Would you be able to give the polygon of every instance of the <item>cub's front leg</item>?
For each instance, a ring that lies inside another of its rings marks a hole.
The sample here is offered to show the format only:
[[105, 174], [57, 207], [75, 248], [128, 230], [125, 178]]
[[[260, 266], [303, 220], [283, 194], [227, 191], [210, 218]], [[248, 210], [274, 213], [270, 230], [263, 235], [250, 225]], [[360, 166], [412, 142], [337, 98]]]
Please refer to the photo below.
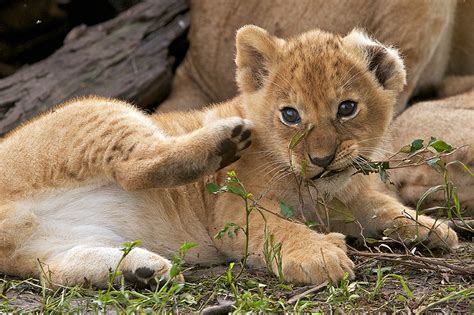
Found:
[[[217, 119], [203, 126], [200, 121], [197, 125], [192, 119], [198, 120], [202, 117], [198, 112], [195, 117], [188, 117], [188, 124], [198, 126], [183, 135], [169, 136], [153, 119], [126, 103], [116, 100], [92, 97], [75, 100], [62, 106], [7, 135], [0, 145], [0, 189], [2, 195], [12, 199], [31, 194], [46, 187], [61, 187], [93, 180], [117, 182], [123, 189], [130, 190], [178, 186], [194, 181], [205, 175], [209, 175], [239, 158], [242, 151], [250, 145], [251, 123], [247, 120], [237, 117]], [[167, 116], [171, 125], [179, 125], [182, 121], [179, 113]]]
[[430, 248], [437, 249], [451, 250], [458, 246], [458, 238], [456, 232], [443, 222], [424, 215], [417, 215], [415, 210], [403, 205], [399, 201], [392, 197], [373, 189], [367, 189], [358, 193], [356, 197], [350, 202], [350, 206], [356, 218], [364, 228], [364, 235], [371, 237], [380, 237], [385, 235], [403, 242], [407, 244], [413, 244], [417, 242], [422, 242]]
[[237, 117], [230, 117], [218, 120], [187, 134], [158, 140], [139, 154], [127, 160], [118, 160], [114, 165], [114, 178], [127, 190], [133, 190], [162, 187], [170, 187], [190, 183], [204, 176], [213, 174], [218, 170], [238, 160], [243, 152], [251, 143], [251, 121]]
[[[337, 233], [319, 234], [302, 224], [291, 222], [267, 212], [263, 211], [266, 221], [268, 231], [272, 234], [274, 244], [281, 242], [282, 246], [281, 252], [282, 260], [281, 266], [284, 280], [301, 284], [319, 284], [327, 280], [334, 282], [341, 280], [346, 272], [353, 278], [353, 274], [354, 263], [348, 258], [344, 235]], [[250, 221], [249, 264], [255, 267], [262, 267], [266, 266], [264, 251], [265, 235], [265, 221], [259, 212], [255, 210], [251, 213]], [[219, 196], [218, 207], [214, 220], [212, 233], [216, 233], [227, 223], [237, 223], [244, 227], [245, 212], [242, 208], [239, 198], [229, 195]], [[238, 233], [234, 238], [225, 237], [215, 241], [220, 250], [233, 259], [241, 259], [244, 253], [245, 239], [243, 233]], [[275, 213], [279, 212], [279, 203], [269, 200], [259, 200], [260, 206]], [[278, 275], [278, 267], [275, 260], [270, 263], [274, 273]]]

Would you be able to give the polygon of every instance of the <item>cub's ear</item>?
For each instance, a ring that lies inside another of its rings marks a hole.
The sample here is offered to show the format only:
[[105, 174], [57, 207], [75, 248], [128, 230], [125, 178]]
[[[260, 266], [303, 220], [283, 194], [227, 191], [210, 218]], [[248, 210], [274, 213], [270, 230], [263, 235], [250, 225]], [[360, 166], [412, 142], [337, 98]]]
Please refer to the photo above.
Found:
[[240, 91], [246, 93], [251, 93], [256, 91], [263, 86], [265, 79], [268, 75], [271, 64], [275, 61], [278, 51], [278, 47], [285, 41], [272, 36], [265, 30], [253, 25], [246, 25], [238, 30], [236, 36], [236, 53], [237, 81]]
[[356, 46], [361, 53], [367, 64], [368, 69], [372, 72], [381, 86], [388, 90], [392, 90], [400, 93], [406, 83], [406, 73], [404, 65], [398, 51], [394, 48], [382, 45], [382, 44], [372, 39], [366, 34], [359, 30], [355, 29], [345, 37], [344, 41], [352, 45]]

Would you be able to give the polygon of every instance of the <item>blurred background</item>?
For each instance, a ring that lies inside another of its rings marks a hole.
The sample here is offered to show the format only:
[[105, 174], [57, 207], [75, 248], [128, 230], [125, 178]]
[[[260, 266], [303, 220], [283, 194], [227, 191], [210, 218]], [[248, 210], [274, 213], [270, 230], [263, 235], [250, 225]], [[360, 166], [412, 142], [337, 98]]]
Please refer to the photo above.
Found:
[[64, 38], [73, 27], [83, 24], [90, 26], [111, 19], [141, 0], [0, 0], [0, 78], [13, 74], [17, 69], [24, 65], [36, 62], [46, 57], [62, 46]]

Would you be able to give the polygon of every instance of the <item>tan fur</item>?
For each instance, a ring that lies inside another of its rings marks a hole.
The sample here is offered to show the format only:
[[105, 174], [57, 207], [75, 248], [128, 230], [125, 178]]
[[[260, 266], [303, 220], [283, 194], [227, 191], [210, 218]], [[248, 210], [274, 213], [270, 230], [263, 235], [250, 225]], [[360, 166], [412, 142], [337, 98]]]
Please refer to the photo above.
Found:
[[[397, 118], [391, 126], [392, 139], [388, 150], [394, 152], [406, 144], [411, 143], [415, 130], [418, 138], [428, 140], [432, 136], [442, 139], [455, 146], [463, 147], [445, 159], [451, 161], [458, 160], [467, 165], [470, 169], [474, 169], [474, 81], [471, 82], [472, 91], [440, 100], [418, 103], [409, 108]], [[443, 183], [443, 175], [427, 166], [422, 166], [417, 168], [401, 169], [393, 173], [393, 181], [397, 184], [389, 188], [396, 190], [402, 199], [411, 204], [416, 204], [421, 195], [430, 188]], [[461, 165], [452, 165], [448, 167], [450, 178], [456, 187], [463, 208], [466, 208], [468, 214], [474, 214], [474, 178], [467, 173]], [[443, 204], [444, 196], [441, 192], [431, 196], [426, 202], [426, 206], [433, 206]], [[450, 86], [455, 83], [458, 89], [468, 82], [468, 78], [452, 78], [444, 84]], [[449, 91], [456, 91], [453, 87]]]
[[[258, 25], [281, 37], [288, 37], [316, 28], [344, 35], [356, 26], [362, 28], [379, 40], [397, 47], [404, 59], [407, 73], [407, 84], [399, 97], [394, 112], [397, 116], [406, 109], [408, 99], [418, 93], [424, 95], [436, 94], [440, 97], [452, 95], [466, 90], [466, 86], [473, 86], [472, 79], [444, 80], [446, 74], [453, 75], [474, 75], [474, 33], [471, 28], [474, 17], [474, 1], [428, 0], [411, 1], [407, 0], [374, 1], [358, 0], [337, 1], [315, 0], [299, 0], [296, 6], [293, 1], [230, 0], [197, 0], [191, 2], [192, 23], [189, 38], [191, 44], [185, 59], [178, 69], [174, 79], [172, 92], [168, 99], [158, 107], [158, 112], [163, 112], [201, 108], [211, 103], [226, 100], [235, 95], [237, 88], [234, 78], [235, 68], [230, 61], [235, 55], [233, 40], [235, 31], [241, 26], [249, 23]], [[442, 131], [431, 123], [409, 130], [402, 131], [406, 142], [425, 135], [438, 134]], [[445, 132], [462, 135], [466, 144], [474, 142], [474, 135], [469, 133], [468, 126], [457, 124], [454, 115], [448, 115], [454, 119], [448, 125], [453, 125]], [[417, 191], [421, 189], [412, 179], [402, 179], [409, 173], [401, 172], [399, 179], [407, 183], [403, 189]], [[424, 109], [429, 115], [438, 116], [444, 115], [445, 111], [437, 112], [437, 105], [430, 109]], [[439, 175], [427, 172], [429, 183], [439, 181]], [[413, 202], [413, 195], [407, 200], [404, 192], [399, 195], [405, 202]], [[405, 115], [397, 121], [406, 120], [409, 125], [410, 115]], [[469, 176], [465, 174], [461, 181], [470, 180]]]
[[[235, 67], [229, 62], [235, 55], [233, 40], [236, 30], [246, 24], [255, 24], [281, 37], [289, 37], [317, 28], [342, 35], [346, 34], [355, 27], [362, 28], [382, 42], [396, 46], [404, 58], [407, 71], [407, 83], [395, 109], [395, 113], [399, 113], [405, 108], [408, 98], [417, 90], [422, 91], [440, 83], [448, 66], [454, 20], [461, 20], [462, 11], [467, 11], [469, 4], [462, 3], [458, 16], [455, 15], [457, 2], [449, 0], [422, 0], [418, 1], [404, 0], [378, 1], [355, 0], [339, 1], [315, 0], [299, 0], [296, 5], [293, 1], [278, 0], [274, 1], [248, 0], [196, 0], [191, 2], [192, 23], [190, 33], [188, 37], [191, 44], [184, 61], [178, 68], [174, 81], [172, 92], [168, 99], [160, 105], [159, 111], [187, 110], [193, 108], [200, 108], [210, 103], [227, 100], [236, 94], [237, 88], [234, 78]], [[465, 43], [461, 38], [455, 44], [456, 51], [462, 52], [464, 58], [456, 61], [463, 67], [464, 61], [470, 62], [474, 50], [466, 50]], [[471, 36], [470, 20], [466, 15], [464, 23], [456, 23], [456, 31]], [[471, 57], [465, 58], [470, 52]]]
[[[363, 175], [352, 176], [351, 159], [360, 154], [369, 157], [390, 123], [396, 101], [405, 81], [405, 69], [397, 51], [372, 40], [358, 30], [343, 37], [315, 30], [286, 41], [272, 36], [256, 26], [246, 26], [237, 33], [237, 79], [241, 94], [232, 100], [201, 111], [146, 116], [125, 103], [116, 100], [89, 98], [75, 100], [12, 132], [0, 145], [0, 258], [0, 272], [18, 275], [39, 275], [38, 263], [50, 272], [53, 282], [65, 284], [91, 283], [97, 286], [106, 286], [108, 269], [114, 268], [121, 255], [118, 246], [125, 241], [141, 238], [144, 247], [134, 249], [121, 267], [127, 280], [146, 284], [154, 277], [169, 277], [169, 258], [183, 241], [194, 241], [201, 245], [187, 256], [190, 263], [216, 263], [243, 257], [244, 235], [217, 240], [212, 237], [228, 222], [244, 224], [243, 200], [232, 194], [210, 195], [204, 189], [208, 181], [223, 182], [226, 170], [234, 169], [248, 190], [258, 197], [259, 206], [279, 214], [279, 202], [284, 201], [300, 210], [308, 217], [316, 213], [313, 197], [336, 198], [345, 203], [361, 226], [366, 236], [379, 237], [386, 228], [394, 228], [392, 235], [406, 242], [413, 241], [417, 229], [413, 221], [414, 211], [402, 205], [395, 199], [374, 190], [374, 183]], [[283, 274], [286, 280], [298, 283], [320, 283], [326, 280], [339, 281], [347, 271], [353, 277], [353, 264], [347, 256], [343, 235], [338, 233], [319, 234], [302, 225], [265, 212], [269, 231], [273, 234], [275, 242], [282, 242]], [[457, 245], [457, 235], [445, 225], [425, 216], [420, 216], [420, 236], [429, 246], [450, 249]], [[263, 267], [264, 220], [258, 212], [253, 212], [250, 219], [250, 264]], [[311, 163], [309, 157], [320, 158], [329, 154], [336, 154], [326, 170], [340, 170], [337, 175], [311, 180], [326, 169]], [[289, 106], [296, 108], [301, 116], [302, 122], [291, 127], [282, 123], [280, 109]], [[349, 235], [360, 236], [359, 226], [333, 217], [332, 230]], [[355, 100], [359, 109], [353, 117], [343, 119], [337, 115], [338, 104], [345, 100]], [[249, 144], [249, 128], [253, 128], [252, 144], [239, 161], [210, 178], [205, 176], [234, 161]], [[290, 153], [287, 147], [295, 133], [311, 129], [306, 136]], [[300, 187], [295, 183], [301, 179], [312, 181], [312, 187]], [[299, 172], [303, 163], [307, 166], [303, 175]]]

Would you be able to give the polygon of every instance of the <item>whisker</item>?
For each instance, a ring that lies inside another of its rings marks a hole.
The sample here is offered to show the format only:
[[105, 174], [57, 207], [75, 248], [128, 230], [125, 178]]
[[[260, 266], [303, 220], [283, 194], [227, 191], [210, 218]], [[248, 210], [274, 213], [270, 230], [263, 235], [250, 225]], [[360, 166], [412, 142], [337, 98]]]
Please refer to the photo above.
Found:
[[266, 164], [264, 164], [264, 167], [258, 170], [256, 174], [263, 174], [264, 172], [264, 176], [268, 176], [271, 172], [279, 168], [279, 167], [286, 166], [286, 163], [279, 161], [271, 161]]

